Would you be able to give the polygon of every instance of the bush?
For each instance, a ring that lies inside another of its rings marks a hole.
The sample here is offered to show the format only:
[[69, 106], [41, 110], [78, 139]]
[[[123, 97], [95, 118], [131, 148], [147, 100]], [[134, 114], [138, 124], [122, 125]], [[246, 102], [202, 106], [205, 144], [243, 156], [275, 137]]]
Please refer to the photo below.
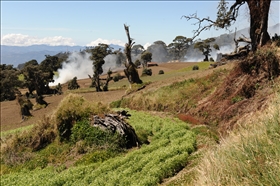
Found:
[[122, 76], [118, 73], [113, 77], [113, 81], [116, 82], [120, 80], [121, 78], [122, 80]]
[[54, 115], [56, 122], [58, 132], [60, 139], [60, 141], [69, 140], [71, 134], [71, 130], [74, 124], [78, 121], [80, 121], [84, 119], [88, 119], [91, 114], [102, 114], [108, 112], [109, 109], [105, 106], [99, 103], [90, 103], [88, 102], [81, 96], [73, 94], [70, 94], [64, 98], [59, 105], [55, 114]]
[[164, 72], [163, 70], [162, 70], [160, 70], [158, 74], [160, 75], [165, 73]]
[[90, 147], [93, 146], [101, 146], [112, 147], [116, 146], [121, 147], [125, 145], [124, 141], [120, 135], [111, 133], [108, 131], [104, 131], [97, 127], [95, 127], [91, 126], [89, 121], [87, 120], [81, 120], [83, 121], [79, 121], [73, 126], [72, 131], [72, 133], [70, 138], [71, 142], [75, 143], [80, 141], [84, 141], [85, 145]]
[[193, 70], [199, 70], [199, 66], [195, 65], [194, 65], [192, 69]]
[[152, 69], [149, 69], [145, 68], [144, 70], [143, 68], [142, 75], [143, 76], [151, 76], [152, 74]]
[[209, 60], [212, 62], [214, 62], [214, 60], [211, 56]]
[[71, 90], [77, 89], [80, 88], [79, 84], [77, 82], [77, 77], [74, 77], [68, 84], [68, 89]]

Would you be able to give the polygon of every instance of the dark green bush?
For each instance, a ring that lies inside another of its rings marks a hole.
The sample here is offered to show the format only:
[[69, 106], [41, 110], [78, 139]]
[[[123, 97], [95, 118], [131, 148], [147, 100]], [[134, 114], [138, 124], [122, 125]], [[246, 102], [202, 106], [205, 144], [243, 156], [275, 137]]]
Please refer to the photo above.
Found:
[[77, 77], [75, 77], [70, 81], [68, 83], [68, 89], [71, 90], [77, 89], [80, 88], [79, 84], [77, 82]]
[[151, 76], [152, 74], [152, 69], [149, 69], [145, 68], [144, 70], [143, 68], [142, 75], [143, 76]]
[[199, 70], [199, 66], [195, 65], [194, 65], [192, 69], [193, 70]]
[[164, 74], [164, 71], [163, 70], [159, 70], [159, 74], [158, 72], [159, 75]]
[[108, 131], [101, 130], [100, 128], [91, 126], [89, 121], [87, 120], [81, 120], [83, 121], [78, 121], [73, 127], [71, 130], [71, 142], [75, 143], [80, 141], [84, 141], [85, 145], [90, 147], [93, 146], [97, 147], [96, 146], [112, 148], [117, 147], [124, 147], [125, 145], [124, 140], [120, 135], [116, 133], [114, 134]]
[[88, 119], [91, 114], [103, 114], [108, 112], [109, 110], [107, 107], [99, 103], [90, 103], [88, 102], [81, 96], [73, 94], [70, 94], [64, 98], [59, 105], [57, 110], [54, 116], [56, 120], [56, 123], [60, 141], [69, 140], [70, 134], [71, 136], [71, 130], [73, 126], [75, 123], [84, 119]]

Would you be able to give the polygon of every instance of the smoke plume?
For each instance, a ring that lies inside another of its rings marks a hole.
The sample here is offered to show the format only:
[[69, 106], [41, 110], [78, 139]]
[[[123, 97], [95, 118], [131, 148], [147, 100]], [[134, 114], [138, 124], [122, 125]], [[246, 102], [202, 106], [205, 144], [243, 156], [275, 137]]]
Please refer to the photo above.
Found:
[[[51, 83], [48, 85], [53, 86], [58, 85], [58, 83], [63, 84], [67, 82], [75, 77], [77, 77], [77, 79], [83, 79], [88, 78], [88, 75], [93, 75], [93, 64], [92, 66], [93, 61], [90, 58], [91, 54], [87, 53], [85, 53], [73, 52], [68, 58], [64, 63], [63, 61], [62, 68], [57, 70], [59, 75], [54, 77], [54, 83]], [[109, 69], [114, 70], [117, 66], [116, 64], [117, 56], [114, 54], [110, 55], [108, 55], [104, 58], [105, 62], [106, 63], [102, 66], [104, 74], [105, 73], [107, 73]]]

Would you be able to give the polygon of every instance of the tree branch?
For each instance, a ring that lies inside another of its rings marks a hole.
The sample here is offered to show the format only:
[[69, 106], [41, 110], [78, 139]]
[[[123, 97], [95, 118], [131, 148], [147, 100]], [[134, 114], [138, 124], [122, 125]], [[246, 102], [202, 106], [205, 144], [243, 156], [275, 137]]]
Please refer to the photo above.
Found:
[[[211, 20], [209, 17], [205, 18], [201, 18], [203, 19], [197, 17], [197, 13], [192, 14], [188, 16], [183, 16], [180, 18], [184, 17], [188, 21], [192, 19], [197, 20], [197, 22], [193, 24], [196, 25], [198, 25], [198, 28], [192, 32], [194, 32], [194, 35], [192, 39], [194, 39], [198, 36], [199, 36], [202, 31], [211, 29], [212, 27], [221, 28], [226, 28], [226, 29], [230, 26], [231, 22], [237, 21], [236, 20], [237, 15], [238, 17], [238, 11], [241, 5], [242, 6], [245, 2], [245, 0], [236, 0], [236, 1], [230, 8], [228, 12], [224, 13], [222, 17], [217, 17], [216, 21]], [[203, 26], [201, 25], [205, 22], [209, 24], [205, 26]]]

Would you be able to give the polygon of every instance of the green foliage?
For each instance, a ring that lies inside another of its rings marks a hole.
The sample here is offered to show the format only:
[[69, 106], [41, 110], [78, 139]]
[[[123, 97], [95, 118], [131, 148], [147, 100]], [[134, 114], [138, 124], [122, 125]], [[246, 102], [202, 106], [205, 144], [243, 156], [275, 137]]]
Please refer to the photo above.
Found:
[[238, 96], [233, 97], [231, 101], [233, 102], [231, 103], [236, 103], [242, 101], [244, 98], [242, 96], [236, 95]]
[[81, 120], [83, 121], [78, 121], [73, 127], [71, 130], [72, 135], [71, 133], [70, 140], [71, 142], [76, 143], [80, 141], [84, 142], [86, 146], [107, 146], [107, 148], [111, 145], [111, 149], [114, 145], [115, 149], [123, 147], [125, 144], [123, 139], [119, 135], [115, 134], [114, 135], [108, 131], [104, 131], [99, 128], [91, 126], [89, 121], [87, 120]]
[[118, 73], [114, 76], [113, 77], [113, 81], [116, 82], [120, 80], [121, 78], [122, 80], [122, 76]]
[[161, 111], [175, 113], [187, 111], [191, 108], [195, 107], [198, 101], [199, 101], [213, 92], [215, 87], [222, 83], [223, 79], [228, 72], [225, 70], [218, 70], [212, 74], [203, 78], [195, 79], [192, 78], [188, 80], [173, 83], [172, 85], [162, 87], [154, 91], [134, 95], [128, 98], [121, 99], [120, 107], [133, 109], [138, 110], [144, 110]]
[[93, 62], [93, 67], [94, 71], [93, 82], [95, 84], [94, 88], [95, 87], [97, 92], [102, 91], [101, 87], [100, 82], [99, 76], [103, 73], [103, 69], [102, 66], [103, 66], [105, 62], [104, 59], [107, 55], [112, 54], [112, 50], [113, 48], [106, 44], [99, 43], [98, 46], [95, 47], [89, 50], [90, 53], [91, 51], [91, 57], [90, 57]]
[[147, 51], [143, 52], [141, 56], [141, 60], [143, 61], [143, 67], [146, 68], [147, 68], [147, 63], [150, 62], [151, 62], [152, 58], [152, 54], [153, 53]]
[[16, 97], [16, 92], [18, 87], [21, 86], [22, 82], [18, 79], [19, 73], [20, 72], [11, 65], [1, 64], [0, 66], [1, 80], [0, 84], [1, 94], [0, 101], [10, 100], [14, 100]]
[[[31, 61], [26, 62], [23, 69], [21, 70], [25, 80], [25, 85], [28, 89], [30, 94], [32, 94], [35, 89], [38, 96], [40, 96], [49, 92], [49, 85], [48, 87], [49, 82], [53, 82], [53, 75], [54, 77], [53, 68], [56, 68], [52, 66], [49, 66], [48, 61], [48, 60], [45, 61], [44, 63], [40, 64], [35, 60], [31, 60]], [[47, 55], [47, 59], [50, 58]]]
[[192, 67], [192, 70], [199, 70], [199, 66], [195, 65]]
[[219, 50], [219, 46], [216, 44], [215, 44], [211, 46], [211, 42], [212, 44], [215, 40], [215, 38], [209, 38], [201, 41], [199, 41], [194, 44], [194, 48], [197, 49], [202, 52], [202, 53], [205, 57], [204, 61], [209, 61], [208, 58], [208, 57], [212, 51], [211, 47], [212, 47], [217, 50]]
[[152, 74], [152, 69], [145, 68], [146, 69], [143, 69], [141, 77], [142, 76], [151, 76]]
[[164, 71], [163, 70], [159, 70], [159, 74], [158, 72], [159, 75], [164, 74]]
[[[148, 136], [150, 143], [149, 145], [144, 145], [140, 148], [131, 150], [124, 156], [120, 156], [112, 151], [105, 151], [101, 149], [93, 151], [75, 163], [77, 166], [66, 169], [62, 166], [56, 167], [47, 167], [43, 169], [36, 169], [32, 171], [27, 171], [23, 170], [15, 174], [6, 174], [1, 176], [1, 185], [77, 185], [102, 185], [106, 182], [106, 185], [155, 185], [160, 183], [166, 178], [175, 174], [185, 166], [190, 154], [195, 151], [195, 146], [196, 142], [194, 133], [189, 130], [185, 123], [175, 119], [167, 118], [154, 117], [146, 113], [130, 111], [132, 115], [129, 121], [135, 130]], [[43, 157], [40, 161], [43, 165], [45, 160]]]
[[187, 51], [187, 50], [192, 43], [192, 39], [191, 38], [187, 38], [184, 36], [176, 36], [176, 37], [173, 41], [173, 42], [168, 45], [169, 56], [170, 55], [176, 57], [173, 59], [178, 60], [179, 60], [184, 57]]
[[78, 83], [77, 82], [77, 77], [74, 77], [73, 79], [68, 82], [68, 89], [70, 90], [79, 89], [80, 87]]
[[84, 119], [89, 117], [92, 114], [97, 114], [104, 113], [109, 110], [108, 109], [107, 107], [102, 105], [102, 104], [97, 103], [93, 103], [91, 104], [84, 99], [83, 97], [73, 94], [69, 94], [61, 101], [54, 115], [56, 122], [58, 133], [61, 141], [67, 140], [67, 142], [70, 138], [72, 126], [76, 123], [74, 122], [80, 121]]

